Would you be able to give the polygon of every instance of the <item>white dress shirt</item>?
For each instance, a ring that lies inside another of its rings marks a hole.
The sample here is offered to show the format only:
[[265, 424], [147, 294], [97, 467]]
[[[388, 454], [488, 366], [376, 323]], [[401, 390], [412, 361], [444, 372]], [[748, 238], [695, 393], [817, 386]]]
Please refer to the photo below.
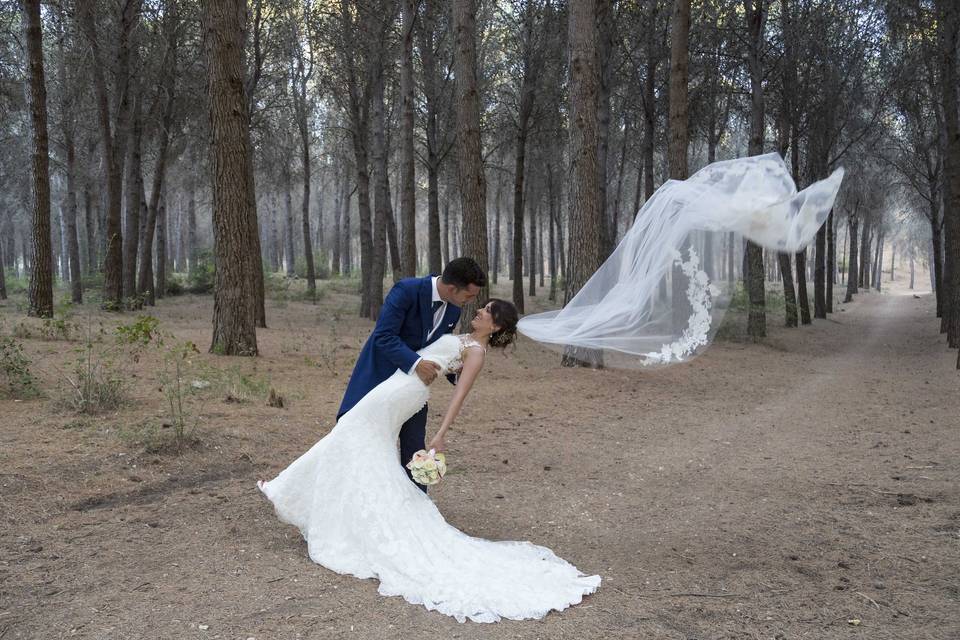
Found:
[[[442, 302], [441, 306], [434, 312], [432, 327], [427, 336], [428, 341], [442, 323], [447, 307], [448, 303], [441, 298], [438, 289], [438, 275], [432, 278], [432, 296], [431, 303]], [[415, 371], [417, 366], [423, 358], [419, 358], [408, 372], [411, 376]]]

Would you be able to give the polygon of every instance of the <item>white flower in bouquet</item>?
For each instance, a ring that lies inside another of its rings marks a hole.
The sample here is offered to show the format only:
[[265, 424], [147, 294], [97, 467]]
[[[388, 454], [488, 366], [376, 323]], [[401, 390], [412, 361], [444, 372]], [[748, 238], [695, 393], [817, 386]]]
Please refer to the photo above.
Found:
[[413, 479], [417, 482], [424, 485], [433, 485], [439, 482], [446, 472], [447, 467], [444, 454], [435, 452], [432, 448], [430, 451], [421, 450], [415, 453], [406, 466], [411, 472]]

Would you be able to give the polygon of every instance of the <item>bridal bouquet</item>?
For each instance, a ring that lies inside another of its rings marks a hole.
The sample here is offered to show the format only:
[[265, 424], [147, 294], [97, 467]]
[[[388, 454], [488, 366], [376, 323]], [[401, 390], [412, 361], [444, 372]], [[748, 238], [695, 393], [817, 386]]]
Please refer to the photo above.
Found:
[[410, 470], [413, 478], [417, 482], [424, 485], [434, 485], [443, 477], [447, 470], [444, 453], [436, 453], [434, 449], [428, 451], [422, 450], [415, 453], [410, 461], [406, 464], [406, 468]]

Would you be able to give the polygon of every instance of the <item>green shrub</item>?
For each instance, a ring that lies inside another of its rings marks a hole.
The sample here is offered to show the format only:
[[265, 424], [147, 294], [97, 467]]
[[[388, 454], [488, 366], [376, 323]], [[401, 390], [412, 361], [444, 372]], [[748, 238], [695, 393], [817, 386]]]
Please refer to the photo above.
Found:
[[208, 294], [212, 292], [214, 286], [216, 270], [214, 257], [211, 250], [208, 249], [198, 250], [187, 277], [187, 288], [190, 293], [199, 294]]
[[95, 289], [102, 290], [104, 285], [104, 275], [102, 271], [99, 270], [92, 274], [86, 274], [82, 275], [81, 280], [82, 286], [85, 292], [91, 289]]
[[128, 324], [118, 326], [116, 329], [118, 342], [124, 344], [146, 346], [155, 340], [162, 345], [162, 337], [159, 330], [159, 322], [156, 318], [149, 315], [139, 315], [136, 320]]
[[44, 318], [41, 333], [44, 338], [50, 340], [71, 340], [72, 336], [79, 330], [79, 326], [72, 321], [73, 315], [73, 303], [66, 299], [55, 307], [53, 318]]
[[171, 296], [180, 296], [187, 292], [187, 290], [180, 277], [173, 275], [167, 280], [166, 287], [166, 295]]
[[5, 282], [8, 295], [25, 294], [28, 292], [29, 285], [29, 281], [28, 277], [18, 277], [16, 270], [5, 270]]
[[65, 376], [68, 386], [61, 399], [61, 404], [76, 413], [95, 414], [116, 409], [122, 406], [127, 398], [127, 386], [126, 377], [118, 370], [113, 361], [95, 348], [93, 339], [88, 336], [82, 347], [76, 350], [77, 355], [71, 375]]
[[20, 343], [9, 337], [1, 337], [0, 342], [0, 390], [10, 397], [19, 399], [35, 397], [40, 395], [37, 381], [30, 369], [30, 361], [24, 354]]
[[[314, 266], [316, 279], [323, 280], [328, 280], [331, 276], [329, 257], [325, 251], [321, 251], [314, 254]], [[296, 275], [301, 278], [306, 278], [306, 262], [305, 257], [301, 255], [296, 258], [294, 265], [294, 270]]]

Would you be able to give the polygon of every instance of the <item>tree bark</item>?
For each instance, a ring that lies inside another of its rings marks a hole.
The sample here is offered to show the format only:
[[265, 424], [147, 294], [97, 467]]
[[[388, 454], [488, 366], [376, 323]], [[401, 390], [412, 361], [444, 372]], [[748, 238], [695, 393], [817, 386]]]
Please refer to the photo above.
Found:
[[[159, 220], [159, 212], [166, 174], [171, 129], [173, 125], [173, 113], [175, 102], [175, 87], [177, 63], [177, 34], [178, 24], [175, 3], [165, 14], [163, 27], [167, 41], [163, 64], [164, 76], [163, 85], [164, 103], [159, 132], [159, 146], [151, 188], [150, 200], [146, 212], [145, 230], [137, 289], [143, 297], [146, 305], [154, 306], [158, 291], [165, 286], [165, 266], [160, 262], [166, 258], [160, 255], [158, 242], [157, 271], [161, 277], [154, 283], [153, 262], [153, 245]], [[165, 255], [165, 222], [161, 228], [160, 241], [163, 245]]]
[[530, 209], [529, 224], [529, 241], [528, 245], [529, 251], [529, 265], [528, 269], [529, 283], [529, 295], [532, 297], [536, 295], [536, 278], [538, 270], [537, 259], [537, 221], [539, 206], [539, 196], [534, 201], [533, 205]]
[[107, 309], [118, 310], [122, 308], [123, 295], [122, 208], [122, 186], [130, 113], [129, 91], [130, 79], [130, 36], [139, 20], [141, 0], [122, 0], [113, 95], [117, 97], [117, 106], [115, 116], [111, 117], [104, 70], [107, 65], [101, 52], [94, 16], [96, 2], [82, 2], [78, 4], [81, 21], [88, 37], [93, 55], [91, 68], [94, 78], [104, 157], [106, 189], [106, 219], [104, 239], [104, 281], [103, 306]]
[[933, 284], [933, 288], [936, 300], [936, 314], [938, 318], [942, 318], [943, 312], [942, 269], [942, 262], [940, 258], [942, 254], [942, 224], [936, 199], [935, 197], [930, 203], [930, 208], [931, 212], [929, 218], [931, 229], [931, 241], [933, 254], [931, 261], [931, 268]]
[[168, 238], [168, 221], [166, 205], [166, 194], [162, 192], [158, 205], [156, 219], [156, 225], [158, 233], [156, 243], [156, 255], [155, 298], [164, 298], [166, 294], [166, 286], [167, 280], [166, 275], [168, 263], [167, 236]]
[[[688, 167], [689, 128], [688, 115], [689, 39], [691, 16], [691, 4], [689, 0], [674, 0], [673, 14], [671, 20], [671, 57], [669, 99], [669, 140], [668, 149], [669, 171], [671, 179], [684, 180], [689, 176]], [[672, 324], [675, 331], [681, 331], [687, 326], [692, 310], [686, 296], [688, 280], [677, 265], [673, 265], [671, 279]], [[681, 256], [688, 250], [689, 240], [685, 238], [680, 248]]]
[[414, 112], [414, 85], [413, 34], [415, 14], [415, 0], [401, 0], [402, 33], [400, 90], [402, 102], [400, 136], [401, 170], [401, 196], [400, 209], [401, 249], [400, 272], [401, 277], [413, 277], [417, 271], [416, 233], [414, 134], [415, 121]]
[[595, 0], [596, 4], [598, 76], [599, 80], [597, 101], [598, 141], [598, 189], [599, 205], [602, 218], [601, 239], [601, 256], [609, 256], [614, 247], [608, 207], [607, 187], [611, 121], [611, 95], [613, 91], [614, 71], [612, 60], [616, 35], [616, 26], [613, 15], [613, 0]]
[[[597, 107], [599, 78], [598, 43], [596, 16], [596, 0], [583, 0], [569, 5], [568, 37], [570, 49], [569, 80], [570, 109], [569, 148], [572, 176], [570, 200], [570, 263], [566, 281], [565, 304], [575, 295], [602, 263], [602, 230], [604, 219], [599, 200], [598, 122]], [[583, 366], [598, 368], [603, 366], [602, 351], [570, 347], [565, 351], [562, 361], [563, 366]]]
[[854, 295], [858, 293], [857, 261], [858, 251], [858, 233], [857, 235], [859, 220], [855, 214], [850, 217], [849, 230], [850, 244], [846, 294], [844, 299], [844, 303], [848, 303], [852, 301]]
[[310, 221], [311, 170], [310, 133], [308, 125], [307, 77], [304, 67], [304, 62], [301, 54], [298, 58], [298, 93], [297, 97], [298, 105], [298, 129], [300, 136], [301, 163], [303, 178], [301, 208], [301, 219], [307, 282], [307, 294], [312, 301], [316, 296], [316, 273], [314, 260]]
[[80, 251], [77, 229], [77, 214], [78, 210], [77, 197], [75, 126], [72, 96], [74, 89], [70, 86], [66, 71], [65, 18], [62, 9], [58, 9], [58, 73], [61, 93], [60, 104], [61, 127], [64, 138], [64, 161], [66, 184], [65, 203], [63, 209], [64, 234], [66, 238], [66, 249], [68, 264], [68, 275], [71, 286], [71, 301], [75, 304], [82, 304], [82, 293]]
[[423, 97], [425, 104], [425, 133], [427, 157], [426, 162], [428, 177], [428, 268], [430, 273], [437, 274], [441, 273], [443, 266], [443, 256], [446, 239], [441, 240], [441, 230], [439, 192], [440, 165], [444, 154], [438, 124], [438, 113], [440, 109], [440, 88], [441, 80], [438, 76], [438, 68], [435, 51], [435, 36], [437, 28], [439, 2], [435, 0], [426, 0], [421, 31], [420, 55], [423, 74]]
[[254, 243], [251, 233], [255, 233], [256, 205], [249, 128], [248, 100], [245, 94], [243, 59], [243, 45], [246, 17], [246, 0], [204, 0], [207, 38], [212, 172], [213, 178], [213, 214], [214, 250], [217, 260], [211, 352], [228, 355], [257, 355], [255, 274], [260, 271], [260, 253], [253, 255], [250, 250]]
[[[463, 226], [463, 253], [476, 261], [485, 274], [488, 269], [488, 249], [486, 214], [486, 181], [484, 172], [480, 125], [480, 107], [476, 44], [477, 33], [476, 22], [477, 0], [453, 0], [453, 18], [455, 38], [454, 59], [457, 129], [458, 177]], [[476, 303], [463, 306], [461, 330], [467, 330], [474, 314]], [[489, 298], [489, 286], [481, 288], [479, 299]]]
[[6, 261], [4, 243], [1, 239], [0, 242], [0, 300], [7, 300], [7, 294], [5, 277]]
[[33, 257], [30, 271], [28, 315], [46, 318], [53, 316], [53, 284], [50, 209], [49, 151], [47, 123], [47, 102], [43, 54], [43, 40], [40, 10], [40, 0], [22, 0], [23, 25], [27, 51], [28, 79], [28, 94], [32, 139], [32, 195], [31, 230]]
[[936, 0], [939, 30], [942, 105], [944, 114], [945, 149], [943, 166], [944, 174], [943, 189], [944, 263], [942, 287], [944, 292], [942, 310], [948, 345], [953, 348], [960, 347], [960, 112], [958, 108], [957, 88], [960, 83], [960, 72], [958, 60], [958, 45], [960, 41], [960, 9], [952, 0]]
[[836, 270], [836, 246], [835, 217], [832, 209], [826, 222], [827, 234], [826, 240], [827, 244], [826, 268], [827, 266], [826, 289], [826, 313], [833, 313], [833, 306], [834, 286]]
[[[762, 53], [765, 45], [764, 32], [768, 9], [768, 0], [744, 0], [745, 15], [749, 34], [747, 61], [750, 75], [751, 93], [751, 121], [749, 151], [750, 155], [758, 155], [763, 153], [765, 124], [764, 109]], [[747, 333], [755, 339], [766, 336], [765, 289], [762, 247], [748, 240], [746, 261], [747, 271], [745, 275], [748, 290], [749, 306]]]
[[132, 123], [130, 154], [127, 165], [125, 225], [122, 244], [123, 250], [123, 262], [122, 277], [124, 298], [132, 305], [137, 294], [136, 281], [141, 222], [141, 192], [143, 188], [142, 157], [142, 148], [143, 128], [142, 113], [143, 91], [138, 91], [135, 99]]
[[373, 254], [373, 260], [371, 268], [369, 320], [377, 320], [384, 298], [383, 282], [386, 270], [388, 210], [390, 206], [390, 194], [389, 190], [384, 106], [384, 78], [382, 68], [374, 80], [372, 92], [372, 158], [374, 189]]

